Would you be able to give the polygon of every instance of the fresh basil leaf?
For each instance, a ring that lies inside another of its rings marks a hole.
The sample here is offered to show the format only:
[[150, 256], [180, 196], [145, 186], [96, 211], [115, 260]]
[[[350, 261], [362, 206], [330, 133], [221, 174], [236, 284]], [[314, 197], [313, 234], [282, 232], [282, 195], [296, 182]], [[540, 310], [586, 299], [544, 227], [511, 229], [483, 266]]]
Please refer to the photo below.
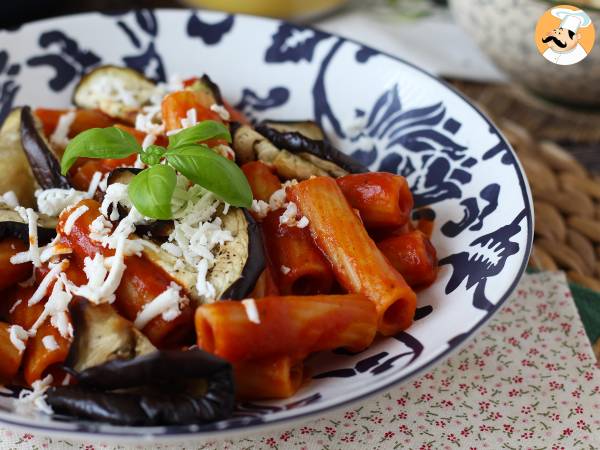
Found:
[[210, 120], [205, 120], [191, 127], [182, 130], [173, 135], [169, 136], [169, 148], [171, 149], [185, 146], [191, 144], [196, 144], [211, 139], [223, 139], [231, 143], [231, 136], [227, 127], [221, 123]]
[[141, 152], [140, 158], [142, 162], [150, 166], [154, 165], [159, 164], [166, 151], [167, 150], [163, 147], [155, 145], [152, 145]]
[[153, 218], [166, 220], [172, 218], [171, 199], [177, 183], [177, 176], [175, 170], [171, 167], [159, 164], [146, 169], [135, 176], [128, 185], [128, 192], [130, 200], [138, 211], [145, 216]]
[[212, 192], [230, 205], [244, 207], [250, 207], [252, 202], [252, 192], [245, 176], [241, 169], [233, 162], [209, 149], [208, 147], [199, 145], [192, 145], [168, 150], [165, 156], [169, 164], [190, 180]]
[[69, 142], [66, 148], [61, 161], [61, 172], [64, 176], [76, 160], [80, 157], [107, 159], [117, 159], [124, 158], [140, 151], [141, 147], [132, 135], [116, 127], [110, 127], [106, 128], [95, 128], [87, 130], [79, 134]]

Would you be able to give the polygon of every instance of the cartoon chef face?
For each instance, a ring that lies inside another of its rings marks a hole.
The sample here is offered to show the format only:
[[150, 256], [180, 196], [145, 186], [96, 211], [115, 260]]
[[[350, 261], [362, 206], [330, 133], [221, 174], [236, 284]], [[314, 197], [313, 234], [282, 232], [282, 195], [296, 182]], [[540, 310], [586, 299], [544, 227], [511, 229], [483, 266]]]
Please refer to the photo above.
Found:
[[575, 33], [573, 30], [560, 27], [552, 30], [544, 37], [542, 38], [542, 42], [546, 44], [549, 48], [558, 53], [569, 52], [575, 48], [581, 38], [581, 34]]

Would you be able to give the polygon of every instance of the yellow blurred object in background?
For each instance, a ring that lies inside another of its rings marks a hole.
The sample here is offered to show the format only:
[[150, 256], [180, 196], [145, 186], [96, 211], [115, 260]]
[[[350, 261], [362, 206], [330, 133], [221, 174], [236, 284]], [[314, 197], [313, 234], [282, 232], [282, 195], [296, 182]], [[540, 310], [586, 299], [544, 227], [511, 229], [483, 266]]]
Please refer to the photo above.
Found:
[[327, 13], [346, 3], [346, 0], [180, 0], [187, 6], [212, 9], [235, 13], [243, 13], [255, 15], [266, 16], [288, 19], [307, 19]]

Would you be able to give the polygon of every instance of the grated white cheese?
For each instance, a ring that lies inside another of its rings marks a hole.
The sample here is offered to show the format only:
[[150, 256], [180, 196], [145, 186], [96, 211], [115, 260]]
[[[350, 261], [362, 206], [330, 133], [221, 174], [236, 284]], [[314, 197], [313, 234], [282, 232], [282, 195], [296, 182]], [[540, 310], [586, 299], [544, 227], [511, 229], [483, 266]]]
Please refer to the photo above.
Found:
[[258, 311], [256, 305], [255, 300], [250, 298], [251, 299], [245, 299], [241, 301], [244, 307], [249, 321], [256, 324], [261, 324], [260, 319]]
[[181, 128], [171, 130], [167, 131], [166, 135], [169, 136], [175, 135], [184, 129], [194, 126], [198, 123], [197, 118], [197, 112], [195, 108], [190, 108], [186, 113], [186, 117], [181, 119], [180, 118]]
[[6, 192], [0, 196], [0, 200], [10, 207], [15, 208], [20, 205], [17, 197], [14, 191], [8, 191]]
[[144, 106], [136, 116], [135, 125], [136, 130], [141, 131], [149, 135], [155, 135], [162, 134], [165, 129], [164, 125], [161, 122], [161, 106], [160, 105], [154, 105]]
[[[196, 286], [199, 295], [207, 299], [214, 298], [216, 291], [210, 282], [205, 279], [216, 258], [212, 252], [217, 246], [234, 239], [231, 232], [222, 228], [222, 220], [218, 217], [211, 220], [222, 203], [215, 195], [198, 186], [192, 186], [187, 192], [178, 194], [188, 198], [184, 205], [177, 208], [174, 223], [174, 228], [169, 237], [168, 242], [178, 247], [182, 254], [183, 261], [188, 265], [196, 268], [197, 275]], [[179, 268], [184, 264], [180, 263]]]
[[16, 309], [22, 302], [23, 301], [22, 299], [18, 299], [11, 307], [9, 310], [9, 314], [12, 314]]
[[50, 137], [50, 143], [59, 147], [64, 148], [68, 145], [69, 141], [68, 135], [72, 124], [75, 119], [76, 115], [75, 111], [71, 110], [66, 113], [62, 114], [59, 118], [57, 125], [53, 133]]
[[288, 207], [288, 203], [286, 201], [286, 188], [297, 184], [297, 180], [289, 180], [284, 183], [281, 188], [273, 193], [270, 197], [268, 203], [261, 200], [254, 199], [252, 203], [251, 209], [261, 220], [270, 212], [284, 207]]
[[279, 222], [282, 226], [284, 224], [290, 226], [294, 226], [296, 222], [296, 216], [298, 212], [297, 205], [293, 202], [288, 202], [285, 210], [279, 218]]
[[98, 185], [98, 190], [99, 188], [101, 192], [106, 192], [106, 191], [108, 184], [108, 180], [110, 176], [111, 172], [107, 172], [101, 179]]
[[53, 281], [58, 278], [60, 272], [61, 272], [66, 268], [67, 262], [62, 260], [59, 264], [50, 264], [50, 270], [42, 280], [34, 293], [28, 301], [28, 307], [36, 304], [43, 299], [46, 295], [48, 288]]
[[309, 220], [306, 216], [302, 216], [300, 220], [297, 221], [296, 226], [296, 227], [300, 228], [304, 228], [309, 225]]
[[18, 253], [12, 256], [10, 259], [11, 264], [15, 265], [31, 261], [35, 267], [41, 267], [40, 252], [38, 245], [38, 237], [37, 222], [38, 216], [33, 209], [29, 208], [26, 209], [19, 206], [14, 209], [19, 213], [22, 218], [28, 222], [29, 244], [31, 245], [27, 251]]
[[55, 217], [59, 215], [62, 211], [86, 198], [90, 198], [88, 193], [72, 189], [65, 189], [51, 188], [53, 189], [41, 190], [36, 190], [35, 195], [39, 211], [44, 214]]
[[63, 245], [59, 245], [60, 239], [57, 235], [54, 240], [44, 247], [41, 248], [40, 258], [41, 262], [47, 262], [55, 256], [63, 255], [72, 253], [72, 249]]
[[190, 108], [186, 113], [186, 117], [181, 119], [180, 121], [182, 128], [183, 129], [191, 127], [197, 124], [198, 123], [197, 118], [197, 112], [195, 108]]
[[255, 213], [259, 218], [263, 219], [269, 213], [270, 209], [269, 204], [262, 200], [258, 200], [254, 199], [251, 206], [251, 211]]
[[108, 263], [102, 254], [96, 253], [93, 259], [86, 257], [84, 260], [84, 272], [88, 278], [88, 283], [79, 287], [75, 286], [70, 287], [75, 295], [83, 297], [96, 304], [105, 303], [112, 303], [115, 299], [115, 293], [121, 281], [124, 272], [126, 268], [124, 261], [124, 251], [126, 236], [121, 234], [118, 239], [114, 256], [110, 258], [110, 272], [106, 267]]
[[156, 142], [156, 135], [154, 134], [147, 134], [144, 139], [142, 143], [142, 149], [145, 150]]
[[55, 339], [53, 335], [47, 335], [42, 339], [42, 343], [47, 351], [54, 351], [58, 349], [59, 348], [58, 344]]
[[281, 264], [280, 271], [285, 275], [291, 272], [291, 268], [287, 266]]
[[89, 185], [86, 197], [90, 199], [94, 197], [95, 193], [99, 186], [104, 175], [100, 171], [96, 171], [92, 177], [92, 180], [90, 181], [90, 185]]
[[32, 383], [32, 390], [24, 389], [20, 391], [18, 399], [15, 400], [16, 412], [23, 414], [31, 414], [37, 411], [40, 411], [49, 415], [53, 414], [53, 410], [45, 401], [46, 396], [45, 393], [51, 385], [53, 381], [52, 375], [48, 375], [42, 380], [37, 380]]
[[217, 104], [213, 104], [212, 106], [211, 104], [210, 110], [217, 113], [224, 121], [229, 121], [230, 119], [230, 114], [228, 110], [222, 105]]
[[28, 338], [28, 332], [19, 325], [13, 325], [9, 327], [9, 337], [11, 342], [16, 349], [21, 353], [25, 350], [26, 346], [26, 342]]
[[176, 257], [180, 257], [183, 256], [183, 252], [180, 247], [170, 242], [166, 242], [161, 245], [162, 249], [166, 251], [172, 255]]
[[[119, 219], [118, 207], [119, 203], [126, 207], [131, 207], [131, 203], [129, 199], [127, 190], [128, 186], [122, 183], [113, 183], [107, 187], [103, 201], [100, 210], [102, 214], [110, 220], [115, 221]], [[109, 216], [108, 210], [113, 207]]]
[[66, 221], [65, 222], [63, 231], [66, 235], [70, 235], [75, 222], [89, 210], [89, 207], [85, 205], [80, 205], [82, 206], [77, 207], [74, 211], [70, 213]]
[[109, 236], [112, 230], [112, 226], [111, 222], [106, 219], [101, 213], [97, 218], [92, 221], [89, 228], [89, 236], [92, 240], [96, 241], [101, 242], [103, 238]]
[[181, 287], [172, 281], [170, 286], [163, 292], [142, 308], [134, 322], [134, 326], [141, 330], [151, 321], [160, 315], [164, 321], [172, 321], [181, 314], [180, 307], [189, 304], [189, 298], [180, 296]]
[[69, 339], [73, 337], [73, 328], [68, 317], [68, 308], [72, 297], [71, 293], [65, 290], [65, 285], [64, 278], [58, 277], [55, 283], [50, 296], [44, 306], [44, 309], [34, 324], [28, 332], [29, 336], [35, 336], [38, 329], [45, 321], [49, 316], [51, 325], [57, 329], [62, 337]]

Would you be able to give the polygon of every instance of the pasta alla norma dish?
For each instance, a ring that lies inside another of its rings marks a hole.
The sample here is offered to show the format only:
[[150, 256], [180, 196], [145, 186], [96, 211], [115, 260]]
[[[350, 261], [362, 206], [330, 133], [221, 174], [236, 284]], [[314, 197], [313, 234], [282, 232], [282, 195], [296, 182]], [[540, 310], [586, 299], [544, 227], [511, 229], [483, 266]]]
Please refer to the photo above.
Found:
[[254, 125], [224, 99], [217, 85], [206, 75], [157, 84], [130, 69], [105, 65], [85, 75], [75, 89], [72, 109], [23, 108], [13, 109], [0, 130], [0, 144], [4, 176], [0, 186], [0, 385], [22, 388], [16, 403], [20, 409], [131, 426], [205, 423], [231, 417], [237, 400], [290, 398], [311, 376], [304, 363], [313, 353], [341, 348], [357, 353], [369, 347], [377, 336], [392, 336], [412, 326], [418, 291], [436, 281], [437, 253], [430, 240], [432, 222], [424, 214], [412, 221], [413, 199], [406, 179], [396, 174], [371, 172], [333, 146], [316, 122], [267, 120]]

